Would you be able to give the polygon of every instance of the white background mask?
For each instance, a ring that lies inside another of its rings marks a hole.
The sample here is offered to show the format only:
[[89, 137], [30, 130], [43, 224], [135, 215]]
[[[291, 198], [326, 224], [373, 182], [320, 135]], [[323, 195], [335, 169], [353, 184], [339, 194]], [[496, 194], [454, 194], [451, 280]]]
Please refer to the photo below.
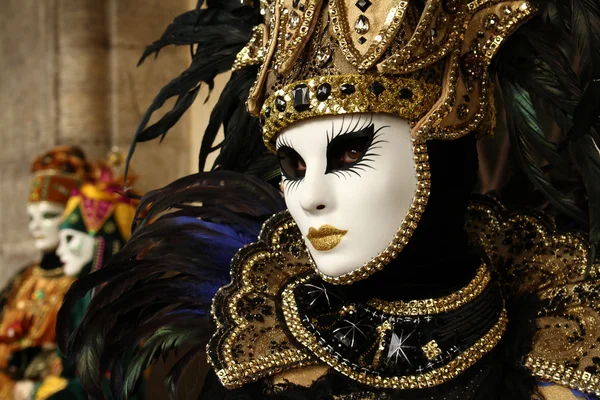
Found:
[[28, 227], [31, 234], [35, 240], [35, 247], [42, 252], [47, 253], [55, 250], [59, 244], [59, 227], [62, 215], [65, 209], [63, 206], [54, 203], [44, 202], [27, 203], [27, 212], [30, 218]]
[[[283, 131], [276, 143], [284, 177], [284, 193], [287, 206], [302, 234], [318, 269], [327, 276], [339, 276], [359, 268], [385, 250], [393, 239], [411, 206], [417, 185], [414, 156], [409, 124], [407, 120], [387, 114], [350, 114], [306, 119], [296, 123]], [[343, 231], [339, 232], [317, 228], [327, 225]]]
[[77, 276], [86, 265], [92, 262], [94, 255], [94, 251], [96, 239], [86, 233], [68, 228], [60, 230], [60, 244], [56, 252], [63, 264], [65, 275], [70, 276]]

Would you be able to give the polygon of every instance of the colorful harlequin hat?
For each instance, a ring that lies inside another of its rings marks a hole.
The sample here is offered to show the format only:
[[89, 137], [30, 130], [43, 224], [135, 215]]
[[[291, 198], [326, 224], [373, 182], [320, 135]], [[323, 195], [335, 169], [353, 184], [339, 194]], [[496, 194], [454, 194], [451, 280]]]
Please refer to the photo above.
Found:
[[59, 146], [37, 157], [33, 162], [31, 170], [33, 174], [33, 179], [28, 202], [50, 202], [62, 205], [66, 204], [73, 190], [77, 189], [88, 177], [91, 170], [83, 152], [80, 148], [72, 146]]
[[495, 124], [495, 115], [488, 71], [489, 64], [503, 42], [535, 9], [525, 0], [508, 1], [486, 0], [465, 1], [449, 0], [430, 0], [423, 4], [416, 0], [389, 0], [383, 1], [357, 0], [261, 0], [261, 10], [266, 22], [255, 27], [251, 41], [238, 55], [234, 69], [254, 64], [261, 66], [248, 100], [248, 111], [262, 119], [264, 143], [271, 149], [278, 133], [293, 122], [316, 116], [366, 112], [389, 113], [408, 119], [412, 124], [414, 137], [424, 139], [455, 139], [475, 130], [482, 134], [491, 133]]
[[85, 183], [80, 188], [68, 201], [60, 229], [72, 229], [86, 233], [98, 239], [92, 270], [101, 267], [106, 259], [120, 250], [131, 235], [131, 227], [138, 201], [130, 198], [122, 193], [123, 188], [117, 183], [119, 179], [115, 179], [111, 166], [105, 163], [99, 163], [95, 165], [94, 172], [98, 179], [94, 182]]

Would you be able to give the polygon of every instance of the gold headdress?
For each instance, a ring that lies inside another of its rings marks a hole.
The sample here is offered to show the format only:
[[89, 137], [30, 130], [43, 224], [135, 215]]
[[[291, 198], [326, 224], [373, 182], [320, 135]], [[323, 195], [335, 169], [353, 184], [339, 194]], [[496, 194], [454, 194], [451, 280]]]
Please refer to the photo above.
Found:
[[80, 148], [72, 146], [59, 146], [35, 158], [32, 164], [31, 170], [33, 174], [33, 179], [28, 201], [32, 203], [45, 201], [65, 206], [73, 191], [77, 189], [89, 176], [91, 169], [85, 158], [85, 156]]
[[261, 117], [265, 144], [272, 150], [274, 140], [280, 131], [293, 122], [315, 116], [362, 112], [380, 112], [398, 115], [409, 120], [413, 127], [413, 137], [424, 139], [455, 139], [477, 129], [483, 135], [492, 131], [495, 119], [491, 90], [487, 69], [499, 46], [534, 10], [526, 0], [505, 1], [489, 0], [429, 0], [419, 8], [419, 1], [391, 0], [384, 1], [358, 0], [261, 0], [261, 12], [265, 17], [265, 23], [255, 27], [251, 41], [238, 55], [234, 70], [252, 64], [260, 64], [261, 68], [248, 100], [248, 112]]

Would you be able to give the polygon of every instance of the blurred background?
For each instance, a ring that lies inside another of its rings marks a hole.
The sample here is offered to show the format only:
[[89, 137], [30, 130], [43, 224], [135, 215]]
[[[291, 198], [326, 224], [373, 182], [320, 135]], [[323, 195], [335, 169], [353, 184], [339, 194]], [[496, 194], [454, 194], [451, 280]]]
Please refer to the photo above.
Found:
[[[25, 206], [31, 183], [30, 164], [35, 156], [58, 145], [79, 145], [91, 160], [102, 158], [115, 146], [126, 152], [142, 114], [161, 87], [184, 70], [190, 59], [189, 48], [165, 48], [157, 60], [150, 59], [137, 68], [137, 62], [145, 47], [157, 39], [175, 16], [195, 7], [196, 0], [0, 0], [0, 121], [2, 145], [0, 152], [0, 289], [19, 270], [39, 257], [27, 228], [28, 218]], [[197, 102], [170, 133], [168, 139], [160, 145], [155, 141], [138, 146], [132, 165], [139, 178], [135, 187], [142, 192], [160, 187], [180, 177], [197, 171], [197, 154], [209, 113], [227, 76], [221, 76], [210, 99], [205, 103], [206, 89], [199, 94]], [[151, 399], [165, 399], [161, 375], [168, 366], [160, 365], [152, 373], [148, 390]], [[191, 373], [185, 389], [191, 394], [201, 381], [201, 374]]]
[[[190, 59], [189, 48], [166, 48], [157, 60], [150, 59], [137, 68], [137, 62], [145, 47], [157, 39], [175, 16], [195, 7], [196, 0], [44, 0], [1, 0], [0, 20], [0, 124], [2, 144], [0, 157], [0, 287], [19, 269], [39, 256], [28, 231], [25, 205], [31, 182], [30, 163], [35, 156], [57, 145], [78, 145], [84, 150], [89, 159], [103, 158], [114, 145], [126, 152], [142, 114], [161, 87], [184, 70]], [[203, 104], [208, 91], [201, 92], [193, 109], [185, 115], [161, 145], [155, 141], [138, 146], [132, 166], [139, 178], [135, 186], [143, 192], [160, 187], [180, 177], [197, 171], [197, 154], [210, 110], [226, 77], [222, 75], [215, 91], [207, 103]]]

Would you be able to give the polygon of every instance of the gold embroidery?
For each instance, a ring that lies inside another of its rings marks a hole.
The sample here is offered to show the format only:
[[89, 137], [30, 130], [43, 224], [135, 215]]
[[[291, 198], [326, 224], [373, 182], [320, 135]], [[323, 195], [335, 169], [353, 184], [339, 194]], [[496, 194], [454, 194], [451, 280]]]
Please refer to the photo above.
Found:
[[511, 294], [533, 293], [539, 297], [541, 306], [537, 319], [537, 330], [531, 352], [525, 362], [526, 367], [539, 378], [595, 395], [600, 395], [600, 379], [597, 361], [600, 357], [600, 304], [599, 300], [600, 284], [598, 280], [600, 265], [594, 264], [589, 277], [585, 275], [588, 258], [588, 247], [586, 241], [578, 235], [557, 233], [552, 220], [540, 214], [508, 214], [501, 204], [491, 198], [481, 198], [471, 204], [467, 227], [474, 241], [484, 248], [493, 265], [497, 267], [506, 291]]
[[219, 328], [209, 344], [208, 350], [209, 359], [222, 383], [229, 388], [236, 388], [242, 385], [293, 367], [313, 364], [316, 362], [306, 352], [290, 343], [276, 315], [277, 299], [279, 288], [292, 276], [310, 270], [304, 246], [295, 224], [287, 212], [275, 216], [265, 223], [259, 242], [247, 246], [240, 251], [232, 263], [232, 283], [220, 289], [213, 301], [212, 313]]

